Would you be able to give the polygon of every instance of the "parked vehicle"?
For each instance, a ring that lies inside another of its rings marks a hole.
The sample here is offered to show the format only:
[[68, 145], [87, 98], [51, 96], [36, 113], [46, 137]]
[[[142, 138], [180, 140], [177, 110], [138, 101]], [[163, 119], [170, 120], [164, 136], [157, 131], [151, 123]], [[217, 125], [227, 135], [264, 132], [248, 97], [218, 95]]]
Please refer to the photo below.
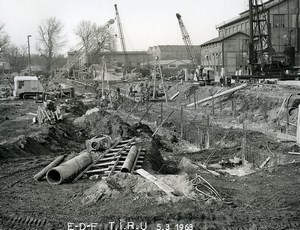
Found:
[[32, 96], [36, 96], [38, 94], [42, 94], [44, 90], [43, 86], [39, 80], [36, 76], [18, 76], [14, 77], [14, 91], [13, 93], [14, 97], [19, 97], [23, 99], [24, 98]]

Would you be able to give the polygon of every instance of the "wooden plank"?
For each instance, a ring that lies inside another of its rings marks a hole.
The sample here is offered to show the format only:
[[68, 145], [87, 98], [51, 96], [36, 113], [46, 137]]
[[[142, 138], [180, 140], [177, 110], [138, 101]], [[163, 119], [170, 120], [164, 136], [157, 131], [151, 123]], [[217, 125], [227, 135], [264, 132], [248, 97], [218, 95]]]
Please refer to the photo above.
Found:
[[114, 163], [114, 161], [110, 161], [108, 162], [96, 164], [92, 167], [100, 167], [104, 166], [113, 165]]
[[300, 157], [300, 153], [296, 152], [288, 152], [288, 154], [295, 155], [299, 155]]
[[286, 141], [296, 142], [297, 138], [294, 136], [286, 134], [281, 133], [277, 133], [277, 139], [280, 139]]
[[[80, 179], [84, 174], [85, 173], [95, 165], [101, 158], [105, 156], [105, 154], [109, 152], [111, 150], [109, 149], [107, 150], [102, 154], [90, 165], [77, 176], [74, 178], [73, 183]], [[113, 145], [111, 148], [113, 148], [119, 144], [120, 140], [118, 141], [114, 144]]]
[[98, 169], [90, 170], [86, 172], [87, 174], [96, 173], [100, 173], [104, 172], [108, 170], [108, 168], [104, 168], [102, 169]]
[[271, 157], [269, 157], [260, 165], [259, 169], [260, 167], [261, 169], [270, 161]]
[[174, 94], [174, 95], [170, 97], [170, 100], [172, 100], [176, 98], [179, 94], [180, 92], [179, 91]]
[[152, 135], [153, 138], [155, 135], [162, 126], [174, 112], [174, 110], [166, 117], [168, 118], [164, 118], [166, 119], [160, 124]]
[[175, 195], [176, 193], [176, 192], [173, 188], [168, 185], [164, 183], [154, 176], [145, 170], [143, 169], [140, 169], [136, 170], [136, 172], [143, 177], [157, 185], [158, 187], [169, 195]]

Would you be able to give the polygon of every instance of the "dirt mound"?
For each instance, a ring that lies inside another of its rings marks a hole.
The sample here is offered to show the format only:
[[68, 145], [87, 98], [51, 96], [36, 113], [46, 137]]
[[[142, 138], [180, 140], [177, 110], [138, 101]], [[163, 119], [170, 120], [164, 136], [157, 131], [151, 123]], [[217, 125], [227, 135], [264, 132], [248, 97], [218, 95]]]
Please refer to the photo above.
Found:
[[166, 175], [162, 177], [161, 175], [153, 175], [179, 192], [183, 196], [171, 197], [164, 192], [160, 189], [153, 183], [142, 177], [138, 175], [123, 173], [118, 173], [106, 180], [107, 181], [102, 180], [100, 181], [90, 188], [84, 191], [80, 198], [82, 205], [90, 205], [95, 203], [98, 201], [108, 201], [113, 199], [117, 199], [121, 198], [126, 197], [126, 201], [131, 199], [135, 201], [140, 200], [146, 201], [144, 200], [154, 199], [161, 203], [169, 202], [170, 200], [174, 201], [178, 201], [186, 198], [184, 195], [191, 197], [195, 197], [196, 195], [194, 191], [191, 183], [187, 174], [171, 175]]
[[76, 151], [83, 148], [84, 144], [80, 137], [80, 133], [72, 126], [64, 123], [58, 123], [54, 125], [45, 126], [41, 127], [41, 131], [31, 136], [26, 136], [22, 135], [7, 142], [3, 142], [0, 146], [0, 160], [10, 158], [23, 157], [37, 155], [45, 155], [54, 154], [69, 153], [72, 151]]
[[20, 136], [16, 141], [0, 145], [0, 160], [7, 159], [7, 158], [24, 157], [32, 155], [46, 155], [51, 153], [51, 152], [50, 148], [45, 146], [40, 143], [35, 139], [31, 137]]
[[129, 137], [136, 136], [137, 133], [130, 127], [130, 125], [122, 121], [122, 120], [119, 116], [113, 115], [103, 110], [99, 110], [98, 112], [94, 112], [90, 114], [86, 115], [84, 115], [74, 120], [73, 124], [76, 126], [85, 130], [89, 137], [100, 136], [103, 134], [111, 136], [113, 140], [114, 139], [118, 137]]

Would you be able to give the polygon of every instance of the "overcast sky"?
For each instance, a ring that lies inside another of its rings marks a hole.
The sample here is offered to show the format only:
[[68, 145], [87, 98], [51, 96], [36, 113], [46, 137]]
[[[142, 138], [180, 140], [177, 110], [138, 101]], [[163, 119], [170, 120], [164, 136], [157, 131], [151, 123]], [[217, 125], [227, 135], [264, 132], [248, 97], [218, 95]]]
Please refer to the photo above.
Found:
[[[127, 50], [137, 51], [140, 50], [147, 50], [148, 47], [158, 45], [184, 45], [175, 13], [180, 13], [183, 21], [194, 45], [198, 45], [217, 36], [215, 25], [237, 16], [248, 8], [248, 0], [0, 0], [0, 22], [5, 24], [5, 30], [10, 36], [13, 43], [17, 45], [27, 45], [27, 35], [32, 35], [30, 41], [32, 49], [31, 53], [37, 53], [36, 49], [37, 27], [44, 20], [50, 17], [56, 17], [62, 21], [64, 25], [64, 32], [69, 42], [67, 47], [64, 50], [73, 46], [75, 42], [74, 29], [81, 20], [91, 20], [99, 25], [103, 25], [110, 19], [115, 17], [114, 3], [118, 5], [119, 14], [121, 18]], [[117, 22], [113, 26], [116, 34], [118, 33]]]

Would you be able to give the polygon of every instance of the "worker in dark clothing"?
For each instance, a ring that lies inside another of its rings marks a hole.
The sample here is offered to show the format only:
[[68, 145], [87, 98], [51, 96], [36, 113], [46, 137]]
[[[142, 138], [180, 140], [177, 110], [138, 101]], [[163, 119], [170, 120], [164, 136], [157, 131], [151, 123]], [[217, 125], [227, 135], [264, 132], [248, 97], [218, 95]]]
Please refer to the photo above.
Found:
[[224, 85], [224, 80], [223, 76], [220, 77], [220, 82], [222, 88]]
[[227, 79], [227, 86], [230, 87], [231, 87], [231, 77], [228, 76]]

